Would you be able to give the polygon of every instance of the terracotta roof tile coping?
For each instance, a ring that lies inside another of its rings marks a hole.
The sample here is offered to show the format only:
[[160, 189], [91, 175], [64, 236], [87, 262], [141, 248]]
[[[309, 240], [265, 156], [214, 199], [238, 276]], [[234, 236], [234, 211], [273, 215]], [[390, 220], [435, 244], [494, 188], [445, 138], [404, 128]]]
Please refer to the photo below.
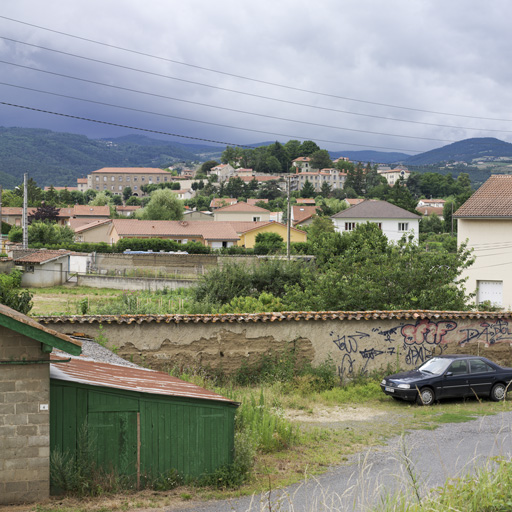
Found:
[[185, 314], [165, 315], [92, 315], [82, 316], [78, 315], [68, 316], [42, 316], [35, 318], [41, 323], [47, 324], [66, 323], [91, 324], [95, 323], [138, 324], [155, 322], [164, 323], [236, 323], [288, 321], [311, 320], [317, 321], [336, 320], [370, 320], [442, 318], [497, 318], [512, 317], [512, 311], [504, 312], [458, 311], [412, 310], [376, 311], [304, 311], [272, 312], [252, 314], [199, 314], [189, 315]]

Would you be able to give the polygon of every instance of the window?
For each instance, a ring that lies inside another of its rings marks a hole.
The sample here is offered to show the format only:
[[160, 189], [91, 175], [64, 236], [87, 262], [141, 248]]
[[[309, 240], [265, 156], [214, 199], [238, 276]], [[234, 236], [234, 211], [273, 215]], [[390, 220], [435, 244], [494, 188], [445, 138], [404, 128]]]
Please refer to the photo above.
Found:
[[113, 182], [115, 181], [115, 177], [113, 175], [111, 178], [112, 183]]
[[164, 177], [164, 182], [167, 182], [168, 180], [168, 178], [166, 177]]
[[448, 371], [452, 372], [454, 375], [458, 375], [468, 373], [467, 365], [467, 361], [463, 360], [464, 361], [455, 361], [452, 363], [448, 369]]
[[99, 176], [96, 176], [95, 179], [97, 181], [99, 181]]
[[96, 185], [96, 190], [99, 190], [99, 185]]
[[259, 222], [261, 219], [261, 217], [253, 217], [253, 222]]
[[492, 367], [491, 367], [485, 362], [479, 359], [472, 359], [474, 360], [470, 360], [470, 365], [471, 373], [481, 373], [493, 371]]
[[160, 181], [160, 177], [156, 177], [156, 181], [159, 182]]
[[123, 181], [123, 177], [121, 175], [119, 178], [120, 183], [121, 182]]
[[354, 222], [346, 222], [345, 225], [345, 231], [351, 231], [356, 228], [356, 223]]
[[108, 181], [107, 180], [107, 176], [104, 176], [103, 179], [104, 182]]
[[136, 178], [135, 176], [133, 179], [134, 182], [138, 180], [137, 176]]
[[145, 177], [141, 177], [141, 181], [145, 181]]
[[115, 191], [115, 187], [113, 184], [111, 187], [112, 192], [114, 189]]
[[130, 182], [130, 177], [128, 177], [130, 176], [126, 177], [126, 181], [129, 182]]
[[123, 189], [122, 185], [119, 185], [118, 188], [121, 192]]
[[139, 188], [136, 186], [134, 186], [134, 190], [137, 190]]
[[105, 191], [107, 189], [107, 185], [104, 185], [103, 188]]
[[383, 223], [379, 222], [377, 223], [376, 223], [378, 227], [378, 228], [382, 230], [382, 224]]
[[152, 182], [152, 178], [153, 180], [152, 176], [149, 176], [148, 179], [149, 182]]
[[406, 222], [402, 222], [404, 223], [398, 223], [398, 231], [399, 231], [403, 232], [408, 230], [408, 223]]

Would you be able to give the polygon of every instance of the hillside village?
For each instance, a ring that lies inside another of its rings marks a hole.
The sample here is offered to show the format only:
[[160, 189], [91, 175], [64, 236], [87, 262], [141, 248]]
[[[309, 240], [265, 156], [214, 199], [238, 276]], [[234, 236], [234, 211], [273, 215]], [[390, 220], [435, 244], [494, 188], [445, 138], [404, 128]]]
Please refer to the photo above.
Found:
[[[157, 168], [101, 168], [78, 180], [76, 187], [39, 187], [28, 179], [25, 192], [3, 189], [1, 210], [2, 236], [0, 324], [11, 344], [0, 345], [1, 361], [23, 361], [34, 358], [50, 366], [50, 373], [10, 369], [1, 375], [0, 400], [10, 400], [10, 390], [29, 380], [32, 391], [18, 396], [19, 405], [39, 413], [25, 420], [41, 450], [36, 455], [22, 450], [7, 456], [8, 464], [25, 464], [28, 469], [5, 483], [4, 502], [37, 501], [48, 496], [48, 471], [38, 470], [41, 487], [36, 489], [27, 474], [49, 464], [47, 448], [78, 454], [81, 424], [98, 434], [99, 441], [93, 452], [99, 465], [112, 467], [136, 489], [146, 486], [140, 468], [157, 476], [174, 472], [184, 479], [200, 479], [237, 466], [242, 447], [235, 434], [239, 401], [169, 375], [179, 367], [233, 379], [255, 378], [263, 361], [293, 357], [295, 372], [286, 378], [310, 383], [308, 390], [331, 389], [358, 376], [371, 376], [394, 364], [410, 369], [440, 351], [482, 350], [501, 362], [510, 364], [504, 341], [512, 341], [507, 309], [512, 302], [512, 287], [500, 269], [484, 264], [487, 247], [501, 244], [510, 214], [505, 205], [512, 201], [511, 176], [492, 176], [475, 194], [464, 174], [455, 179], [416, 175], [404, 167], [366, 166], [341, 157], [329, 167], [315, 167], [315, 157], [294, 157], [289, 173], [259, 173], [235, 163], [210, 162], [179, 173]], [[33, 292], [47, 288], [119, 290], [119, 295], [101, 305], [82, 298], [70, 314], [31, 315]], [[269, 438], [280, 441], [257, 450], [277, 451], [300, 442], [275, 418]], [[257, 448], [249, 464], [228, 479], [230, 487], [250, 481]], [[430, 197], [420, 191], [450, 190], [450, 195]], [[9, 443], [25, 439], [23, 432], [12, 432]], [[169, 436], [168, 431], [182, 432], [186, 424], [192, 435]], [[113, 350], [100, 355], [98, 343]], [[25, 421], [16, 411], [12, 421]], [[76, 411], [70, 415], [56, 413], [66, 409]], [[325, 370], [321, 381], [315, 366]], [[271, 372], [269, 379], [284, 379]], [[25, 198], [28, 208], [17, 205]]]

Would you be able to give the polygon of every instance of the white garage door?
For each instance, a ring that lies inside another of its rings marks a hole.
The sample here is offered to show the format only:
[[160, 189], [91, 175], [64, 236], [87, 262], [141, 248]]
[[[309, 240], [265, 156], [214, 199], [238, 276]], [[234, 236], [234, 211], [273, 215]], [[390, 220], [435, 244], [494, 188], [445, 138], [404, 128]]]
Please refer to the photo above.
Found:
[[494, 306], [502, 306], [503, 300], [503, 281], [477, 281], [478, 291], [478, 304], [488, 301]]

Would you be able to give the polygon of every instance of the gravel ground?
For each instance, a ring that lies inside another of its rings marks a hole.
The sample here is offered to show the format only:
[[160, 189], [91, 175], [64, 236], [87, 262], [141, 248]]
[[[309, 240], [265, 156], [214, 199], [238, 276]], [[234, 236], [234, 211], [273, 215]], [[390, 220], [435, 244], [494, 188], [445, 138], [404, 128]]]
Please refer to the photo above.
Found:
[[102, 346], [96, 342], [86, 338], [74, 337], [72, 338], [79, 341], [82, 343], [82, 355], [95, 361], [137, 368], [141, 367], [126, 360], [115, 354], [110, 350]]

